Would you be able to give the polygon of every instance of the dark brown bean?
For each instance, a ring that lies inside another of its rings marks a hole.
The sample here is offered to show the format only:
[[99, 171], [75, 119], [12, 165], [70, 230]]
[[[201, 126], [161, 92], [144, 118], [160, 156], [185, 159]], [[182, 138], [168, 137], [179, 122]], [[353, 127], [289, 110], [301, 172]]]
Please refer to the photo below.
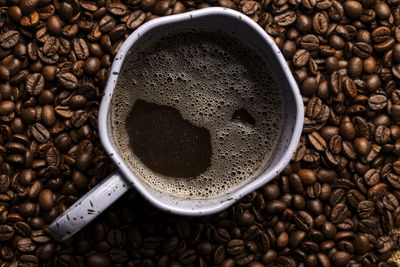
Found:
[[310, 55], [308, 51], [304, 49], [299, 49], [301, 50], [297, 50], [293, 57], [293, 65], [298, 68], [305, 66], [308, 62], [310, 58]]
[[58, 34], [61, 33], [62, 29], [62, 22], [58, 16], [51, 16], [47, 19], [46, 24], [48, 29], [50, 33], [54, 34]]
[[108, 267], [112, 266], [111, 258], [106, 254], [102, 253], [95, 252], [87, 256], [86, 261], [87, 265], [91, 267], [98, 267], [96, 266]]
[[346, 16], [351, 19], [355, 19], [359, 18], [362, 14], [363, 12], [363, 8], [360, 2], [349, 0], [351, 1], [346, 1], [344, 4], [344, 8]]
[[53, 194], [52, 190], [46, 189], [42, 191], [39, 196], [39, 204], [42, 210], [43, 209], [44, 211], [48, 211], [52, 209], [54, 205]]
[[389, 18], [391, 14], [391, 11], [389, 7], [385, 2], [381, 1], [377, 2], [376, 1], [375, 7], [375, 11], [378, 18], [384, 20]]
[[349, 253], [342, 251], [337, 251], [337, 252], [333, 254], [331, 258], [334, 264], [338, 266], [343, 266], [347, 264], [351, 258], [351, 255]]
[[26, 87], [27, 92], [34, 96], [39, 95], [42, 91], [45, 85], [45, 81], [43, 75], [39, 73], [35, 73], [33, 74], [28, 76], [25, 87]]
[[4, 48], [5, 49], [9, 49], [13, 47], [19, 42], [20, 36], [19, 32], [15, 31], [8, 31], [0, 35], [0, 47]]
[[14, 230], [11, 226], [7, 225], [0, 225], [0, 241], [7, 241], [11, 239], [14, 235]]
[[244, 242], [243, 240], [235, 239], [233, 239], [227, 243], [226, 248], [227, 252], [231, 255], [237, 255], [241, 254], [245, 251]]
[[295, 214], [295, 224], [302, 230], [307, 231], [313, 228], [314, 222], [314, 221], [311, 215], [305, 211], [300, 211]]
[[130, 14], [127, 20], [126, 25], [128, 29], [134, 30], [137, 28], [144, 22], [145, 18], [145, 14], [144, 12], [140, 10], [136, 10]]
[[44, 143], [48, 141], [50, 137], [50, 133], [49, 132], [43, 125], [39, 123], [35, 123], [31, 128], [31, 133], [34, 139], [39, 142], [42, 143]]
[[36, 249], [36, 245], [34, 244], [30, 238], [21, 238], [17, 243], [17, 249], [22, 252], [31, 252], [35, 250]]
[[86, 59], [83, 67], [84, 70], [87, 74], [92, 75], [96, 74], [100, 69], [100, 64], [101, 64], [99, 59], [94, 57], [89, 57], [91, 58]]
[[78, 84], [78, 80], [73, 74], [69, 73], [64, 73], [60, 75], [57, 78], [60, 83], [63, 87], [67, 89], [72, 90], [76, 88], [77, 88]]
[[50, 105], [44, 105], [42, 109], [41, 115], [42, 117], [42, 121], [45, 126], [49, 127], [53, 126], [56, 122], [56, 117], [54, 109], [54, 107]]

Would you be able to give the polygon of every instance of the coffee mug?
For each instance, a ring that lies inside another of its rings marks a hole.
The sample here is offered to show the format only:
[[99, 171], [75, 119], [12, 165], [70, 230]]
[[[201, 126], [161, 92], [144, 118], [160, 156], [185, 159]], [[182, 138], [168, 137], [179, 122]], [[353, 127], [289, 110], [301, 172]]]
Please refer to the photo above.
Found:
[[[65, 240], [90, 222], [126, 192], [129, 188], [134, 188], [153, 204], [164, 211], [176, 214], [191, 216], [209, 215], [220, 211], [230, 206], [244, 196], [270, 181], [280, 173], [290, 161], [300, 139], [304, 117], [303, 101], [296, 83], [280, 51], [274, 42], [262, 28], [250, 18], [236, 11], [218, 7], [212, 7], [186, 13], [159, 18], [150, 21], [141, 26], [128, 37], [119, 50], [113, 63], [100, 107], [98, 120], [100, 138], [105, 150], [118, 167], [118, 171], [103, 180], [56, 219], [49, 227], [51, 233], [56, 240]], [[202, 199], [183, 198], [166, 192], [148, 184], [134, 174], [118, 152], [111, 132], [112, 124], [109, 111], [114, 108], [112, 99], [119, 72], [124, 61], [132, 50], [147, 43], [158, 36], [161, 32], [164, 34], [176, 30], [195, 29], [216, 30], [230, 33], [254, 47], [270, 67], [273, 77], [279, 88], [282, 102], [282, 123], [277, 148], [268, 164], [255, 179], [248, 179], [222, 194]]]

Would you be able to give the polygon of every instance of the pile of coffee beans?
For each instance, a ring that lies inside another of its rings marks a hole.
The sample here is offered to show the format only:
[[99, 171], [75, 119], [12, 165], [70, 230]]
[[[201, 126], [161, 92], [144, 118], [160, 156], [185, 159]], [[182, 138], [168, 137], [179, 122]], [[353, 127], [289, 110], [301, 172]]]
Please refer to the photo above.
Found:
[[[391, 231], [400, 226], [400, 88], [400, 0], [352, 0], [262, 0], [258, 1], [204, 0], [1, 0], [0, 5], [0, 266], [217, 266], [391, 266], [390, 257], [400, 246], [400, 236]], [[210, 6], [221, 6], [238, 10], [253, 19], [271, 35], [287, 60], [302, 93], [305, 107], [305, 124], [300, 144], [288, 167], [271, 183], [245, 197], [234, 206], [216, 215], [198, 218], [181, 217], [163, 213], [150, 205], [134, 191], [129, 192], [108, 211], [76, 235], [65, 242], [56, 243], [49, 234], [47, 225], [76, 200], [115, 169], [102, 148], [97, 131], [97, 119], [99, 104], [112, 60], [125, 38], [142, 23], [161, 16], [180, 13]]]

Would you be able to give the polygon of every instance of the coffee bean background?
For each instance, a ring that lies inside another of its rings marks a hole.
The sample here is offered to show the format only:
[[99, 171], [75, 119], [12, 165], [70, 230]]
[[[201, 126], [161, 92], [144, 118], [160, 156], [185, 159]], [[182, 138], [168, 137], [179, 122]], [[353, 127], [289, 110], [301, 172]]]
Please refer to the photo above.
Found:
[[[392, 254], [400, 248], [400, 233], [395, 230], [400, 224], [400, 0], [350, 0], [262, 0], [258, 1], [220, 0], [123, 0], [119, 1], [55, 0], [0, 0], [0, 266], [226, 266], [396, 266], [389, 259], [400, 259]], [[97, 132], [97, 119], [99, 104], [112, 60], [125, 38], [140, 25], [155, 18], [210, 6], [221, 6], [238, 10], [250, 17], [271, 35], [287, 60], [302, 93], [305, 109], [305, 119], [302, 138], [291, 162], [282, 173], [269, 184], [245, 197], [231, 208], [212, 216], [193, 218], [170, 215], [157, 210], [133, 190], [128, 193], [93, 223], [65, 242], [56, 243], [48, 233], [48, 224], [80, 197], [115, 169], [102, 148]]]

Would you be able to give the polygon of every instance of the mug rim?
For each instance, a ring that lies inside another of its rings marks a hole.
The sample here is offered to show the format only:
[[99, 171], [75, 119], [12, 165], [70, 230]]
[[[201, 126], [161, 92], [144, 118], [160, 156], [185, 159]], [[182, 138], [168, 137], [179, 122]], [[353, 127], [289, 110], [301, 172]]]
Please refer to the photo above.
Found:
[[[207, 215], [216, 213], [230, 206], [244, 196], [270, 181], [283, 170], [290, 161], [300, 139], [304, 118], [303, 102], [297, 85], [285, 60], [278, 47], [264, 30], [255, 22], [250, 18], [234, 10], [222, 7], [210, 7], [202, 9], [180, 14], [158, 18], [145, 23], [133, 32], [122, 44], [114, 59], [100, 105], [98, 116], [98, 126], [99, 136], [102, 144], [109, 157], [113, 160], [124, 178], [138, 191], [155, 206], [167, 212], [189, 216]], [[199, 208], [194, 206], [189, 209], [180, 207], [164, 202], [158, 198], [148, 190], [129, 168], [118, 152], [111, 143], [112, 137], [108, 130], [108, 113], [121, 67], [129, 50], [138, 39], [146, 33], [157, 27], [174, 22], [180, 22], [208, 16], [228, 16], [244, 23], [255, 30], [268, 44], [274, 53], [287, 80], [295, 101], [296, 118], [289, 144], [279, 163], [271, 166], [265, 170], [252, 181], [233, 192], [229, 198], [206, 207]], [[264, 179], [260, 179], [262, 175]]]

